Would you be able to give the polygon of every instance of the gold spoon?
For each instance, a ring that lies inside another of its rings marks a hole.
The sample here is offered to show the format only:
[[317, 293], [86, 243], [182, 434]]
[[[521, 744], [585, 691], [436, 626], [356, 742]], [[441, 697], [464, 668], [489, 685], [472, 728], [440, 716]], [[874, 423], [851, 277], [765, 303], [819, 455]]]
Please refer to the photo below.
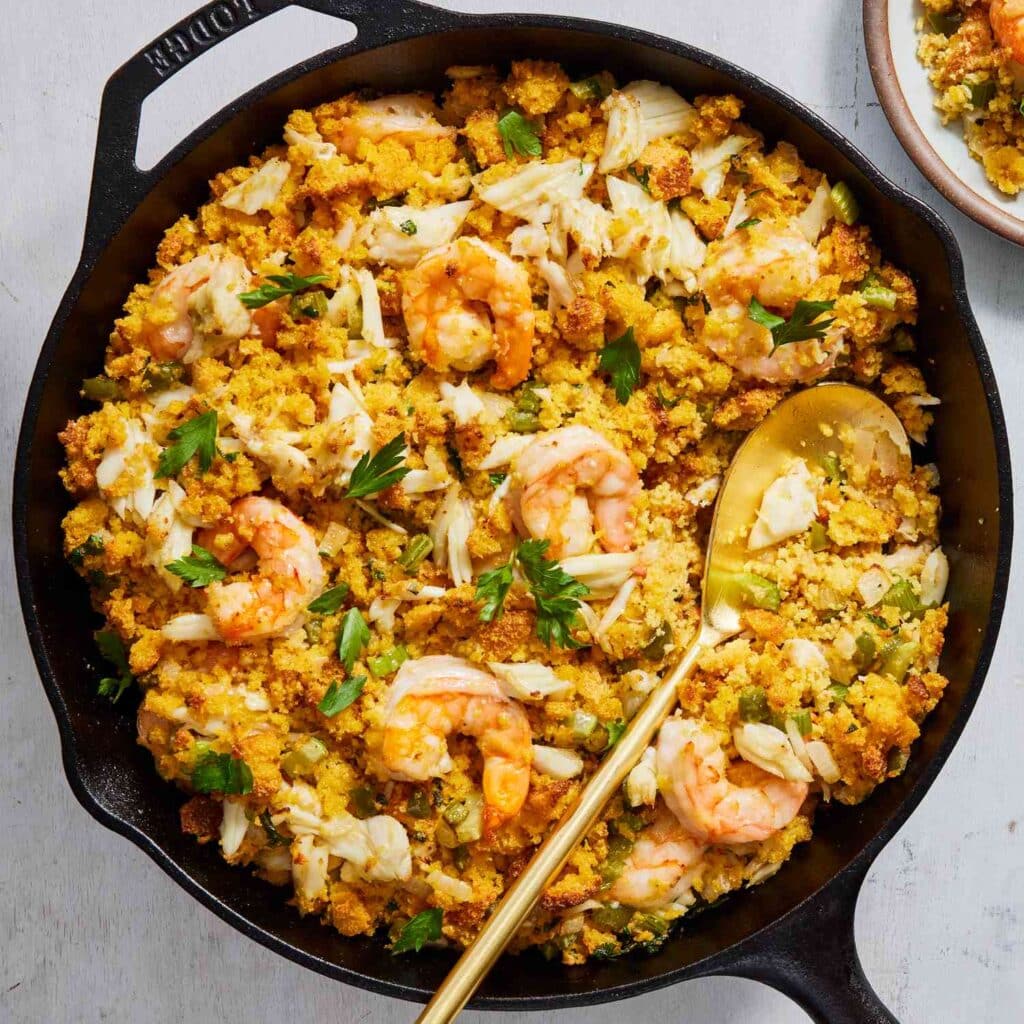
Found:
[[545, 888], [554, 880], [579, 842], [585, 837], [678, 701], [677, 690], [703, 654], [740, 630], [740, 614], [744, 608], [743, 565], [748, 559], [747, 535], [756, 519], [765, 489], [799, 457], [814, 465], [844, 454], [863, 463], [889, 460], [894, 469], [905, 470], [910, 462], [909, 443], [899, 419], [883, 401], [862, 388], [842, 383], [830, 383], [808, 388], [782, 401], [742, 443], [722, 481], [711, 528], [703, 582], [702, 618], [698, 632], [676, 665], [653, 690], [620, 739], [585, 786], [572, 809], [564, 815], [505, 894], [471, 945], [467, 948], [417, 1020], [417, 1024], [447, 1024], [457, 1016], [533, 908]]

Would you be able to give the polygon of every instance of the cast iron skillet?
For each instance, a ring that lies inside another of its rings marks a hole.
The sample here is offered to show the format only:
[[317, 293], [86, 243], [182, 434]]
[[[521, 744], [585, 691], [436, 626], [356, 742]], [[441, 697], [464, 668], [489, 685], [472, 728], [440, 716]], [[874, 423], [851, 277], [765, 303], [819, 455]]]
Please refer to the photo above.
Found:
[[568, 969], [531, 955], [501, 960], [474, 1005], [505, 1009], [571, 1007], [622, 998], [685, 979], [716, 974], [740, 975], [769, 983], [796, 999], [818, 1021], [840, 1024], [892, 1021], [862, 974], [854, 946], [853, 923], [856, 895], [871, 863], [925, 794], [959, 735], [979, 692], [997, 635], [1009, 570], [1012, 508], [1008, 446], [995, 380], [966, 297], [960, 254], [949, 229], [923, 204], [896, 188], [830, 126], [780, 91], [720, 59], [681, 43], [623, 27], [560, 17], [456, 15], [409, 0], [301, 0], [302, 5], [355, 22], [357, 41], [309, 59], [242, 96], [185, 139], [153, 171], [141, 172], [134, 161], [141, 103], [165, 78], [220, 39], [287, 5], [287, 0], [222, 0], [207, 5], [120, 68], [105, 86], [83, 256], [49, 330], [29, 393], [18, 447], [14, 494], [15, 554], [23, 611], [37, 664], [60, 729], [66, 774], [77, 797], [93, 816], [143, 849], [175, 880], [224, 920], [269, 948], [325, 975], [386, 994], [424, 1002], [454, 961], [446, 950], [392, 958], [377, 940], [348, 940], [286, 906], [284, 893], [226, 865], [214, 850], [180, 834], [177, 790], [158, 781], [150, 755], [135, 744], [133, 709], [94, 697], [100, 668], [90, 634], [96, 626], [84, 589], [61, 556], [60, 521], [69, 504], [56, 475], [63, 458], [55, 434], [82, 410], [79, 382], [97, 371], [112, 321], [134, 281], [144, 277], [163, 229], [204, 201], [209, 177], [278, 138], [286, 114], [365, 84], [384, 90], [443, 86], [443, 69], [452, 64], [502, 63], [521, 56], [556, 58], [581, 74], [608, 66], [622, 81], [643, 76], [674, 84], [685, 94], [731, 91], [745, 98], [747, 119], [772, 139], [789, 138], [812, 164], [851, 184], [879, 244], [893, 261], [913, 274], [921, 295], [921, 350], [932, 392], [943, 398], [931, 456], [942, 470], [943, 540], [951, 562], [951, 622], [942, 667], [951, 680], [946, 697], [927, 723], [906, 772], [858, 808], [823, 809], [813, 843], [803, 844], [773, 881], [688, 921], [685, 933], [653, 957], [619, 959]]

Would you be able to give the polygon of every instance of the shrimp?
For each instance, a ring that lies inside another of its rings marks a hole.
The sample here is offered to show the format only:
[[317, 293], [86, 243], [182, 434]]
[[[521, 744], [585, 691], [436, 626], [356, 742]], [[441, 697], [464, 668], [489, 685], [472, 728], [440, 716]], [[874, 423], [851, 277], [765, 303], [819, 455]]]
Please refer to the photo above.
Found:
[[989, 9], [989, 19], [994, 33], [1000, 45], [1010, 50], [1015, 61], [1024, 63], [1024, 0], [992, 0]]
[[462, 237], [425, 254], [406, 277], [403, 292], [403, 312], [413, 353], [435, 370], [473, 371], [493, 357], [496, 368], [489, 381], [493, 387], [507, 390], [522, 382], [529, 375], [534, 339], [534, 313], [530, 284], [526, 271], [509, 257], [477, 238]]
[[496, 678], [458, 657], [430, 656], [405, 662], [394, 679], [386, 706], [382, 753], [383, 762], [391, 776], [408, 781], [421, 781], [448, 773], [454, 767], [447, 750], [447, 736], [456, 732], [476, 737], [483, 759], [484, 828], [487, 836], [520, 812], [529, 789], [532, 756], [531, 732], [527, 715], [520, 705], [505, 695]]
[[756, 785], [740, 786], [728, 781], [726, 756], [712, 728], [693, 720], [674, 717], [662, 724], [657, 743], [656, 768], [665, 802], [687, 832], [699, 841], [710, 844], [737, 844], [765, 840], [788, 824], [795, 817], [808, 793], [808, 785], [803, 782], [787, 781], [751, 766], [758, 780]]
[[632, 848], [622, 873], [606, 893], [608, 898], [631, 907], [642, 909], [657, 909], [674, 901], [690, 889], [703, 870], [704, 847], [685, 832], [676, 817], [662, 806], [651, 825], [644, 829]]
[[745, 376], [776, 383], [813, 381], [831, 370], [843, 348], [843, 333], [834, 327], [826, 332], [825, 338], [785, 344], [773, 350], [771, 331], [750, 319], [748, 309], [752, 298], [787, 317], [820, 276], [818, 253], [796, 226], [762, 222], [709, 244], [707, 258], [700, 275], [700, 287], [711, 308], [705, 319], [701, 338], [708, 349]]
[[577, 425], [557, 429], [532, 442], [520, 455], [516, 464], [509, 500], [513, 517], [524, 533], [550, 541], [550, 556], [560, 558], [587, 553], [593, 544], [595, 521], [600, 533], [600, 542], [607, 551], [627, 551], [632, 545], [634, 527], [633, 506], [642, 488], [639, 477], [630, 459], [593, 429]]
[[251, 276], [243, 260], [215, 244], [207, 251], [168, 272], [155, 286], [143, 319], [143, 336], [150, 351], [158, 360], [191, 362], [205, 354], [216, 354], [228, 344], [246, 335], [252, 327], [252, 317], [237, 296], [250, 285]]
[[436, 106], [428, 96], [414, 94], [402, 94], [384, 97], [358, 104], [354, 112], [340, 120], [340, 136], [337, 141], [339, 151], [349, 156], [355, 155], [360, 140], [364, 138], [374, 143], [390, 138], [406, 144], [442, 138], [455, 139], [455, 129], [438, 123]]
[[230, 566], [250, 547], [258, 557], [258, 571], [247, 581], [211, 584], [207, 589], [208, 612], [219, 635], [230, 644], [276, 636], [288, 630], [301, 616], [306, 606], [323, 588], [326, 579], [314, 534], [303, 521], [278, 501], [249, 495], [233, 503], [230, 525], [201, 532], [198, 543], [218, 557], [223, 564]]

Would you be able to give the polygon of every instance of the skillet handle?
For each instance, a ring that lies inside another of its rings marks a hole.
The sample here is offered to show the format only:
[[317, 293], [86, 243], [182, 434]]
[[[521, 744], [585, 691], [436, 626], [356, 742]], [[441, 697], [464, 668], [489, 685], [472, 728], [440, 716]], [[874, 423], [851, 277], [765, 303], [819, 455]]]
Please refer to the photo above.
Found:
[[798, 1003], [817, 1024], [899, 1024], [898, 1020], [882, 1003], [865, 976], [855, 947], [854, 920], [857, 898], [868, 867], [858, 867], [854, 872], [842, 875], [825, 891], [743, 944], [738, 956], [725, 970], [714, 972], [757, 980], [778, 990]]
[[225, 39], [284, 8], [295, 5], [353, 22], [361, 49], [380, 45], [399, 35], [415, 35], [417, 29], [434, 30], [456, 20], [457, 15], [411, 0], [386, 0], [386, 12], [379, 0], [212, 0], [136, 53], [111, 76], [104, 89], [98, 123], [97, 144], [87, 216], [86, 237], [99, 245], [112, 235], [156, 181], [160, 174], [141, 170], [135, 162], [141, 110], [146, 98], [184, 66]]

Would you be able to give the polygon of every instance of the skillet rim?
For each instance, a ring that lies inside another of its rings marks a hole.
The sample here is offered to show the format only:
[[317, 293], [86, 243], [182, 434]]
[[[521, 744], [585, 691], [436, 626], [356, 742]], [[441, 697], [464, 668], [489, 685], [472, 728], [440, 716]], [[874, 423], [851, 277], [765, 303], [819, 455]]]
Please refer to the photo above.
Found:
[[[472, 1009], [537, 1010], [589, 1006], [653, 991], [686, 979], [729, 971], [730, 961], [738, 961], [740, 951], [831, 894], [849, 890], [851, 903], [870, 865], [920, 803], [944, 765], [972, 713], [994, 653], [1008, 589], [1013, 533], [1012, 475], [1009, 442], [994, 372], [969, 302], [961, 253], [952, 231], [933, 209], [888, 179], [854, 144], [807, 106], [753, 73], [699, 47], [632, 27], [567, 16], [535, 14], [468, 14], [419, 5], [424, 19], [405, 30], [390, 31], [370, 45], [360, 45], [359, 38], [301, 61], [254, 87], [221, 108], [171, 149], [151, 170], [138, 174], [145, 187], [134, 201], [104, 225], [87, 216], [82, 254], [49, 328], [32, 375], [19, 434], [13, 484], [13, 526], [16, 573], [23, 616], [37, 670], [57, 722], [65, 775], [79, 803], [99, 822], [143, 850], [169, 877], [229, 925], [272, 951], [318, 973], [381, 994], [423, 1003], [432, 994], [420, 988], [365, 975], [299, 948], [260, 927], [201, 886], [154, 838], [106, 807], [84, 782], [77, 761], [78, 740], [49, 660], [33, 597], [27, 536], [29, 483], [32, 441], [44, 386], [68, 313], [80, 297], [82, 284], [102, 253], [148, 193], [183, 157], [244, 109], [301, 76], [359, 53], [369, 53], [409, 39], [439, 36], [466, 28], [557, 29], [640, 44], [690, 61], [725, 76], [799, 120], [860, 171], [880, 193], [918, 218], [939, 239], [946, 256], [955, 308], [962, 321], [983, 388], [991, 426], [997, 467], [1000, 523], [990, 615], [971, 677], [956, 715], [915, 784], [874, 836], [865, 842], [849, 863], [786, 912], [746, 937], [706, 957], [658, 975], [592, 991], [540, 996], [480, 997], [468, 1004]], [[131, 59], [113, 74], [111, 81], [130, 68]]]

